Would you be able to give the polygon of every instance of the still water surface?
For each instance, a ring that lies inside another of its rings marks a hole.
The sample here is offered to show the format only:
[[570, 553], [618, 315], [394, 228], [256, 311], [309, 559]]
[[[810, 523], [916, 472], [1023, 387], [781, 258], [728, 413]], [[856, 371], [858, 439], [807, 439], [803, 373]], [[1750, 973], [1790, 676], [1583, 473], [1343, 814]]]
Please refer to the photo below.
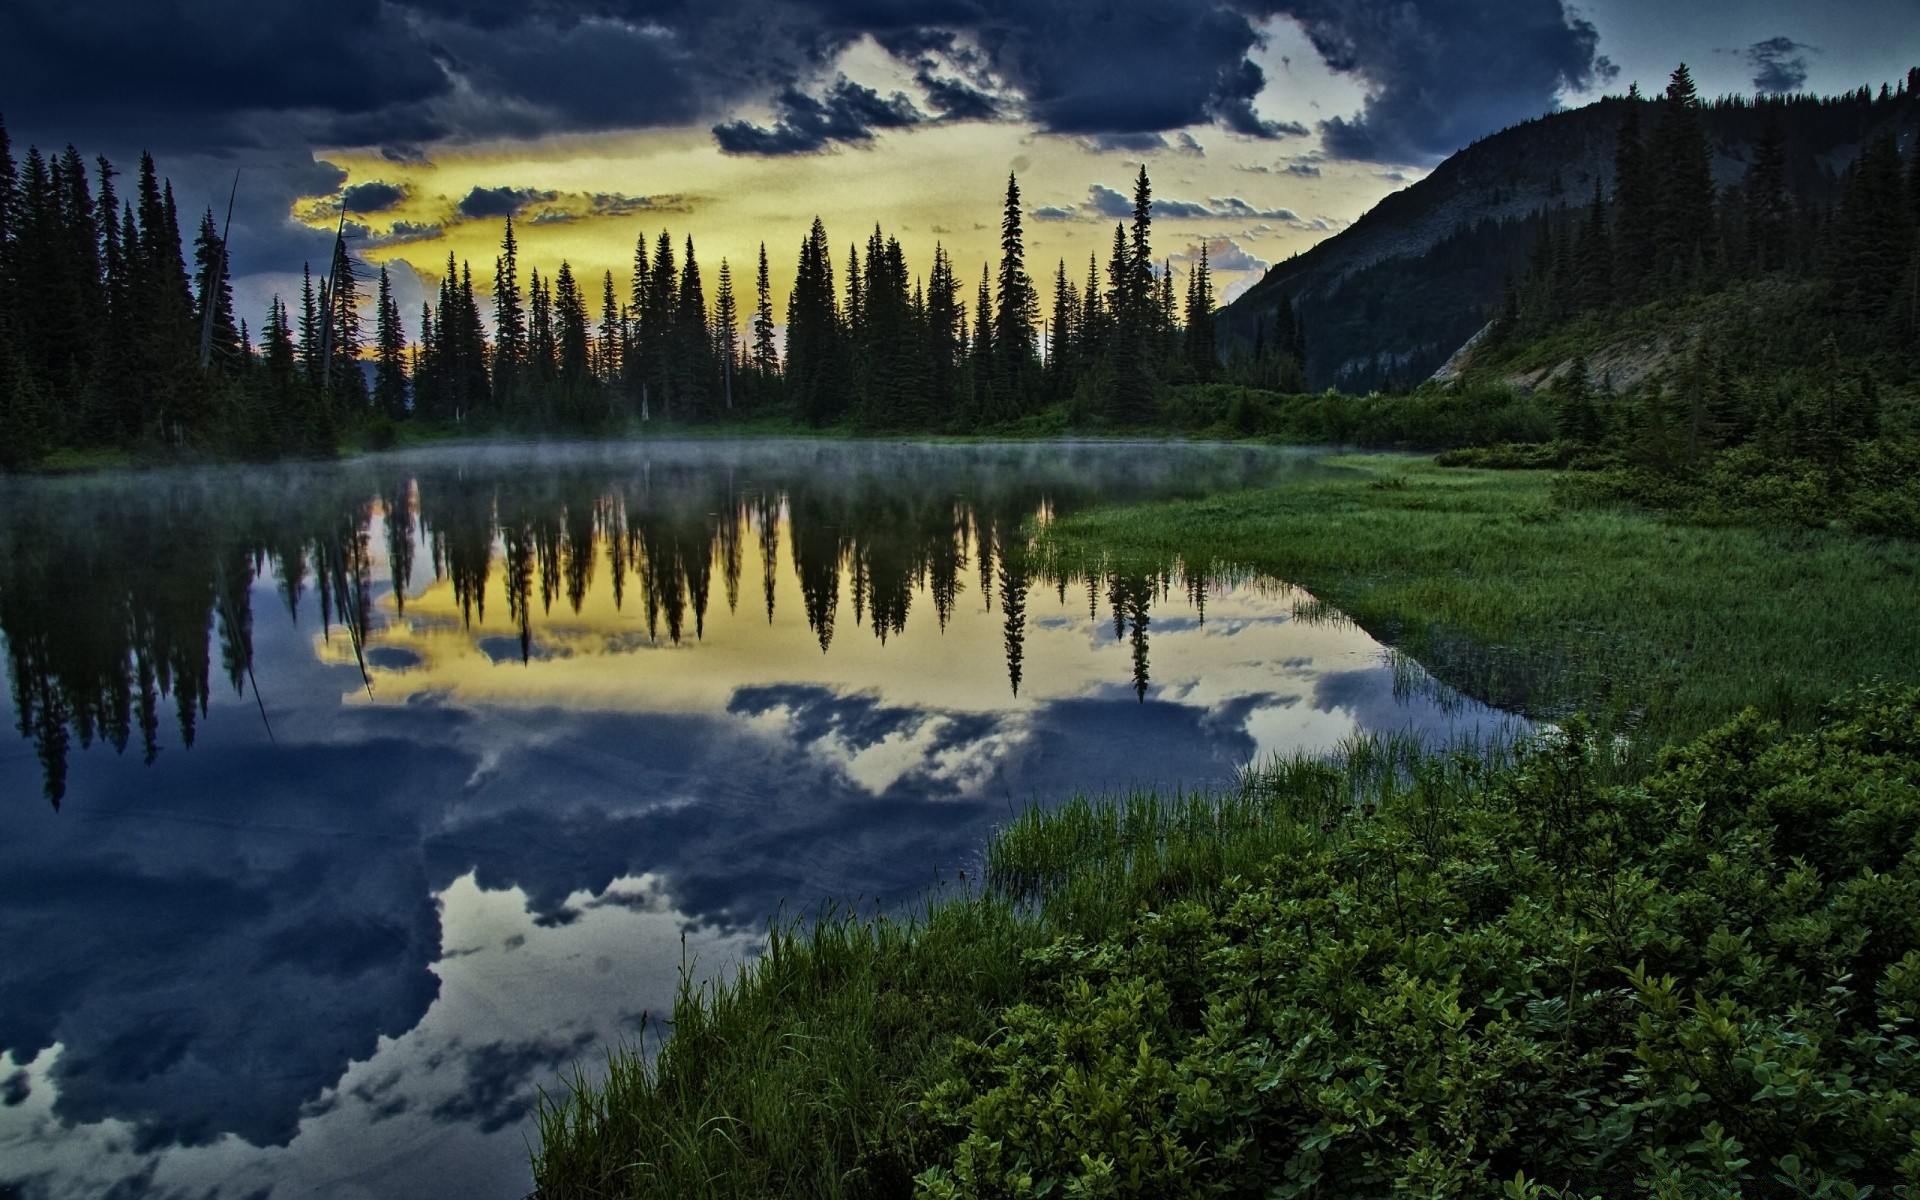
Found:
[[1097, 502], [1201, 493], [1325, 472], [1310, 455], [1248, 447], [657, 443], [385, 456], [344, 464], [0, 484], [0, 631], [8, 656], [7, 736], [0, 743], [0, 1196], [520, 1197], [527, 1189], [528, 1108], [536, 1089], [668, 1009], [681, 965], [710, 976], [757, 952], [769, 917], [807, 913], [828, 897], [898, 907], [977, 863], [985, 835], [1013, 809], [1084, 789], [1225, 783], [1250, 758], [1332, 744], [1355, 731], [1484, 732], [1507, 718], [1451, 695], [1292, 587], [1234, 570], [1041, 562], [1022, 525]]

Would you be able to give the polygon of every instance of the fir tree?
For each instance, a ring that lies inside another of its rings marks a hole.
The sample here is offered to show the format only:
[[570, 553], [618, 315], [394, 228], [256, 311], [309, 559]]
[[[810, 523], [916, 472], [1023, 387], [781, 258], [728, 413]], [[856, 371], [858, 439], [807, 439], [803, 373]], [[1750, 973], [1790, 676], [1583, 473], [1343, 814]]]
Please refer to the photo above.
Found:
[[568, 400], [566, 408], [568, 417], [579, 418], [593, 383], [590, 359], [587, 307], [569, 263], [563, 260], [554, 279], [553, 290], [553, 318], [558, 361], [557, 372], [561, 391]]
[[195, 247], [196, 275], [198, 286], [193, 317], [195, 328], [200, 331], [204, 360], [211, 371], [220, 376], [233, 377], [242, 367], [239, 334], [234, 312], [225, 247], [215, 228], [212, 212], [208, 210], [203, 215]]
[[999, 392], [1011, 415], [1024, 403], [1033, 385], [1034, 332], [1038, 314], [1038, 300], [1025, 267], [1021, 199], [1016, 177], [1010, 173], [1004, 206], [1001, 233], [1001, 259], [998, 272], [993, 341], [1000, 373]]
[[380, 271], [376, 301], [376, 361], [373, 403], [377, 411], [396, 421], [407, 416], [408, 390], [406, 368], [407, 344], [399, 310], [393, 295], [389, 271], [383, 266]]
[[526, 312], [520, 282], [516, 241], [511, 215], [505, 221], [500, 253], [496, 260], [494, 296], [495, 335], [493, 358], [493, 386], [496, 402], [504, 412], [511, 413], [522, 403], [529, 352]]
[[1712, 180], [1708, 148], [1697, 93], [1687, 67], [1683, 63], [1674, 71], [1661, 106], [1661, 115], [1648, 145], [1648, 161], [1653, 176], [1652, 239], [1655, 259], [1667, 271], [1689, 279], [1704, 266], [1712, 251], [1715, 192]]
[[771, 379], [779, 373], [779, 357], [774, 337], [775, 327], [767, 253], [764, 241], [759, 245], [759, 258], [756, 282], [756, 305], [753, 320], [752, 358], [755, 370], [764, 379]]
[[719, 271], [712, 329], [712, 344], [720, 365], [723, 408], [729, 411], [734, 407], [734, 380], [740, 357], [737, 302], [734, 295], [729, 262], [723, 258]]

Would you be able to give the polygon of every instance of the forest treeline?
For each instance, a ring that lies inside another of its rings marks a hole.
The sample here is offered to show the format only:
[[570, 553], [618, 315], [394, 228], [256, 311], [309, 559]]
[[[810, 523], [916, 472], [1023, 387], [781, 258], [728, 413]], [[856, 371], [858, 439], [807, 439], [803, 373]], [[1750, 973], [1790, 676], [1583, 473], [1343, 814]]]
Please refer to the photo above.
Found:
[[[879, 226], [840, 260], [818, 218], [799, 246], [795, 284], [781, 312], [772, 293], [765, 242], [747, 281], [722, 259], [711, 292], [692, 237], [640, 235], [628, 277], [581, 278], [567, 261], [546, 272], [523, 262], [510, 217], [490, 272], [449, 256], [436, 298], [418, 314], [417, 339], [407, 333], [387, 270], [370, 271], [339, 238], [323, 271], [308, 265], [298, 297], [275, 297], [255, 325], [235, 314], [225, 236], [211, 211], [201, 214], [189, 264], [172, 189], [143, 154], [132, 198], [122, 202], [111, 162], [30, 148], [18, 163], [0, 125], [0, 466], [31, 466], [57, 450], [171, 448], [254, 457], [331, 453], [345, 437], [378, 443], [406, 420], [472, 430], [593, 430], [661, 420], [684, 424], [782, 416], [807, 425], [961, 432], [1014, 425], [1051, 409], [1053, 424], [1155, 424], [1164, 385], [1219, 377], [1213, 284], [1204, 246], [1178, 296], [1170, 261], [1153, 260], [1151, 183], [1143, 166], [1134, 188], [1132, 221], [1117, 224], [1106, 263], [1090, 255], [1083, 281], [1061, 260], [1046, 311], [1027, 263], [1019, 182], [1008, 177], [999, 257], [971, 291], [943, 246], [923, 278]], [[1240, 383], [1298, 388], [1305, 347], [1289, 308], [1251, 358], [1241, 354], [1230, 369]]]
[[[1484, 374], [1558, 361], [1533, 404], [1536, 437], [1500, 440], [1549, 442], [1541, 451], [1462, 455], [1459, 461], [1598, 468], [1578, 489], [1719, 516], [1764, 512], [1813, 525], [1839, 518], [1866, 531], [1920, 533], [1920, 423], [1914, 418], [1913, 387], [1920, 374], [1920, 144], [1903, 154], [1897, 124], [1870, 133], [1839, 181], [1837, 203], [1825, 204], [1790, 173], [1780, 111], [1790, 100], [1760, 98], [1768, 121], [1741, 183], [1716, 190], [1695, 86], [1683, 65], [1656, 102], [1626, 106], [1610, 195], [1597, 186], [1587, 205], [1546, 213], [1523, 276], [1515, 280], [1474, 364]], [[1635, 342], [1666, 347], [1656, 368], [1631, 381], [1612, 374], [1637, 366], [1621, 347]], [[1896, 93], [1884, 88], [1881, 99], [1903, 99], [1920, 89], [1917, 69]]]

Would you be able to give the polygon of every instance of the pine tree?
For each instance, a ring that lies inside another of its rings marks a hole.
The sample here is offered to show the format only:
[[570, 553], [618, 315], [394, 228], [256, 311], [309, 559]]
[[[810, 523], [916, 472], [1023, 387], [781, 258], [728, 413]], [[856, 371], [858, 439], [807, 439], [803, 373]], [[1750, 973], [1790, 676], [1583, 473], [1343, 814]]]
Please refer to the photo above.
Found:
[[396, 421], [407, 416], [408, 393], [406, 367], [407, 344], [398, 306], [393, 296], [389, 271], [383, 266], [380, 271], [376, 304], [376, 361], [373, 403], [377, 411]]
[[590, 357], [587, 308], [569, 262], [563, 260], [554, 279], [552, 305], [559, 385], [567, 403], [565, 408], [567, 417], [577, 419], [581, 415], [593, 384]]
[[1890, 315], [1896, 295], [1906, 283], [1914, 250], [1915, 219], [1906, 192], [1902, 159], [1892, 133], [1871, 140], [1846, 176], [1843, 197], [1832, 226], [1827, 262], [1832, 305], [1840, 314], [1872, 322]]
[[1189, 277], [1186, 305], [1186, 348], [1188, 364], [1202, 384], [1211, 380], [1218, 366], [1218, 344], [1215, 330], [1214, 301], [1207, 246], [1202, 242], [1199, 259]]
[[1755, 148], [1753, 160], [1746, 175], [1744, 188], [1747, 259], [1753, 272], [1762, 275], [1782, 270], [1788, 265], [1792, 240], [1792, 207], [1786, 182], [1785, 136], [1777, 105], [1770, 104], [1767, 125]]
[[366, 412], [368, 400], [365, 378], [360, 365], [362, 342], [356, 265], [348, 251], [344, 239], [337, 239], [326, 299], [328, 311], [323, 320], [332, 361], [327, 371], [333, 401], [340, 415], [350, 421], [357, 419]]
[[764, 241], [760, 243], [756, 290], [756, 305], [753, 320], [753, 366], [762, 379], [771, 379], [778, 374], [780, 366], [774, 335], [775, 326], [767, 254]]
[[1070, 395], [1078, 373], [1075, 328], [1079, 315], [1078, 295], [1067, 277], [1064, 257], [1058, 262], [1054, 284], [1054, 299], [1048, 339], [1047, 364], [1051, 395], [1058, 400]]
[[1615, 294], [1624, 300], [1633, 301], [1641, 296], [1654, 259], [1654, 197], [1647, 152], [1641, 133], [1642, 99], [1636, 85], [1629, 89], [1616, 149], [1614, 205], [1617, 216], [1614, 234]]
[[1003, 212], [1001, 244], [1002, 254], [998, 272], [993, 338], [1000, 377], [998, 391], [1009, 415], [1016, 415], [1027, 403], [1033, 390], [1035, 331], [1038, 315], [1038, 300], [1025, 267], [1021, 199], [1016, 176], [1010, 172]]
[[622, 312], [617, 299], [613, 276], [610, 270], [604, 273], [601, 307], [601, 315], [596, 337], [594, 374], [610, 390], [616, 387], [621, 376], [623, 347], [625, 342]]
[[1712, 180], [1709, 153], [1697, 93], [1687, 67], [1683, 63], [1674, 71], [1661, 106], [1661, 115], [1648, 145], [1648, 160], [1653, 177], [1652, 206], [1652, 241], [1655, 260], [1669, 273], [1682, 280], [1694, 277], [1710, 258], [1713, 247], [1715, 189]]
[[238, 328], [235, 318], [225, 245], [216, 231], [210, 208], [203, 215], [195, 247], [196, 278], [198, 286], [193, 317], [195, 327], [200, 333], [207, 368], [217, 375], [230, 378], [238, 374], [242, 366]]
[[928, 279], [925, 300], [926, 360], [930, 406], [929, 422], [938, 426], [952, 426], [958, 422], [963, 407], [960, 392], [960, 381], [964, 363], [964, 303], [960, 298], [960, 285], [943, 245], [937, 242]]
[[496, 260], [494, 296], [495, 335], [493, 359], [493, 388], [498, 405], [504, 413], [511, 414], [524, 402], [525, 378], [529, 353], [526, 311], [519, 278], [516, 239], [510, 215], [505, 221], [500, 253]]
[[658, 237], [649, 275], [647, 302], [640, 315], [640, 340], [648, 371], [643, 399], [650, 395], [651, 406], [668, 419], [674, 418], [678, 398], [674, 394], [674, 385], [682, 374], [679, 358], [678, 320], [680, 295], [679, 277], [671, 235], [663, 229]]
[[823, 224], [817, 216], [809, 234], [803, 241], [787, 315], [786, 380], [795, 411], [803, 421], [816, 426], [831, 424], [843, 415], [846, 404], [841, 343], [841, 327], [836, 305], [831, 254]]
[[676, 351], [675, 395], [686, 419], [706, 419], [712, 416], [716, 407], [715, 396], [718, 379], [702, 277], [692, 239], [685, 239], [685, 261], [675, 308], [674, 324]]
[[729, 263], [724, 257], [720, 267], [713, 317], [712, 342], [720, 366], [723, 407], [730, 412], [734, 406], [734, 381], [739, 362], [740, 353], [737, 304], [733, 290]]

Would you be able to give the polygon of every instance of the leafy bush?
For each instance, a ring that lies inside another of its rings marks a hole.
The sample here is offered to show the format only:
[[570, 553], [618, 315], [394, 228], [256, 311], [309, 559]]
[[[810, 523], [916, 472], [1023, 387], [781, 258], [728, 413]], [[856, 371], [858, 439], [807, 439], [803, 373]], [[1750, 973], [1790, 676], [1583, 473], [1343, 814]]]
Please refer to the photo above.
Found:
[[1428, 765], [1338, 835], [1216, 892], [1143, 911], [1101, 936], [1065, 936], [1027, 954], [1035, 997], [1009, 1010], [990, 1036], [960, 1044], [953, 1077], [932, 1089], [921, 1110], [955, 1137], [950, 1159], [920, 1174], [921, 1195], [943, 1199], [1056, 1195], [1138, 1197], [1548, 1194], [1532, 1178], [1577, 1194], [1848, 1196], [1879, 1186], [1907, 1196], [1920, 1175], [1920, 693], [1867, 692], [1813, 736], [1784, 739], [1752, 714], [1675, 753], [1641, 785], [1594, 787], [1598, 746], [1576, 725], [1508, 770], [1488, 773], [1470, 760]]

